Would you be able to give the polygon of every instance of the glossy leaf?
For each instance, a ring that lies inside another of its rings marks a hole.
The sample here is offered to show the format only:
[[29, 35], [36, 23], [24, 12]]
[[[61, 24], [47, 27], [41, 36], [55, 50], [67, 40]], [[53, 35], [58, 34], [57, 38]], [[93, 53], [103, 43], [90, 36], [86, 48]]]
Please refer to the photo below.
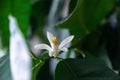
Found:
[[32, 64], [29, 50], [24, 38], [23, 35], [20, 30], [18, 26], [18, 22], [15, 17], [10, 15], [9, 17], [10, 23], [10, 34], [11, 32], [10, 41], [10, 63], [11, 73], [13, 80], [30, 80], [31, 78], [32, 67], [31, 63]]
[[44, 63], [42, 60], [36, 60], [34, 61], [33, 61], [32, 74], [32, 80], [36, 80], [36, 79], [38, 72]]
[[48, 54], [49, 53], [45, 53], [41, 55], [40, 58], [36, 58], [34, 55], [35, 59], [34, 57], [35, 60], [33, 61], [32, 72], [32, 80], [36, 80], [37, 75], [42, 66], [44, 65], [45, 61], [49, 59], [50, 58]]
[[50, 57], [48, 53], [44, 53], [40, 55], [40, 59], [44, 61], [48, 60]]
[[101, 62], [97, 60], [95, 61], [96, 60], [92, 60], [90, 59], [87, 58], [83, 59], [66, 59], [60, 62], [59, 63], [57, 66], [55, 74], [55, 80], [119, 80], [119, 78], [117, 74], [116, 74], [110, 69]]
[[73, 11], [64, 21], [60, 22], [58, 26], [65, 28], [68, 28], [70, 30], [71, 34], [74, 34], [76, 38], [74, 39], [74, 43], [78, 42], [80, 39], [81, 38], [85, 36], [85, 35], [90, 33], [91, 31], [92, 30], [93, 30], [101, 23], [104, 18], [105, 20], [106, 15], [112, 10], [115, 3], [115, 0], [78, 0], [77, 4], [74, 10]]
[[0, 80], [12, 80], [11, 75], [11, 73], [9, 61], [9, 55], [6, 55], [0, 58]]

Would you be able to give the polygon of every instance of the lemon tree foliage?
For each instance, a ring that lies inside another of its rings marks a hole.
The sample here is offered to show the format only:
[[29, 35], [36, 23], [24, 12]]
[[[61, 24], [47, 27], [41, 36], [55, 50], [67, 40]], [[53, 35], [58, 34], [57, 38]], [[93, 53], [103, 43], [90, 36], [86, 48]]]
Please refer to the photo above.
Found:
[[[97, 80], [95, 79], [104, 80], [116, 80], [120, 79], [120, 77], [119, 77], [114, 73], [116, 72], [114, 72], [105, 65], [98, 60], [95, 61], [89, 58], [85, 58], [87, 59], [66, 59], [61, 61], [57, 66], [55, 76], [55, 80]], [[63, 77], [64, 76], [66, 77]]]
[[92, 29], [93, 30], [96, 29], [102, 22], [110, 12], [114, 6], [115, 2], [115, 0], [96, 0], [98, 1], [92, 0], [77, 0], [77, 3], [75, 8], [71, 14], [64, 20], [60, 22], [58, 26], [65, 28], [69, 28], [69, 29], [72, 35], [73, 34], [77, 37], [74, 40], [74, 44], [76, 43], [82, 38], [86, 35], [90, 33]]
[[[1, 9], [0, 18], [0, 41], [2, 41], [0, 44], [2, 44], [2, 46], [7, 47], [8, 47], [9, 43], [9, 35], [10, 37], [9, 28], [9, 24], [8, 17], [10, 10], [10, 0], [5, 0], [7, 1], [1, 0], [0, 3], [0, 11]], [[6, 8], [5, 9], [5, 7], [6, 7]]]
[[[120, 78], [119, 73], [120, 69], [119, 46], [120, 40], [120, 36], [119, 29], [120, 31], [119, 22], [119, 10], [120, 0], [0, 0], [0, 76], [0, 80], [14, 80], [19, 78], [19, 80], [58, 80], [119, 80]], [[16, 73], [15, 69], [19, 69], [28, 70], [29, 74], [25, 74], [25, 72], [21, 72], [13, 75], [13, 72]], [[32, 63], [26, 63], [23, 61], [27, 59], [26, 55], [32, 58], [28, 60], [28, 62], [32, 59]], [[10, 27], [11, 22], [9, 18], [10, 14], [13, 18], [14, 16], [15, 22], [14, 20]], [[26, 40], [22, 43], [29, 45], [25, 47], [21, 44], [16, 44], [23, 41], [21, 40]], [[14, 31], [10, 31], [13, 29], [11, 26], [17, 27]], [[21, 39], [19, 36], [16, 37], [15, 38], [16, 34], [21, 35]], [[11, 56], [13, 49], [15, 55]], [[11, 64], [12, 60], [15, 60], [13, 64]], [[21, 75], [22, 73], [24, 77], [20, 78]], [[46, 25], [52, 24], [50, 27]], [[4, 52], [5, 56], [1, 56]], [[15, 59], [16, 55], [19, 58]], [[18, 67], [17, 62], [20, 62]], [[11, 45], [11, 39], [16, 41], [12, 41]], [[22, 48], [18, 49], [20, 45]], [[16, 45], [17, 47], [12, 46]], [[14, 39], [11, 37], [15, 37]], [[25, 51], [18, 51], [23, 50]], [[22, 65], [25, 64], [26, 66]]]

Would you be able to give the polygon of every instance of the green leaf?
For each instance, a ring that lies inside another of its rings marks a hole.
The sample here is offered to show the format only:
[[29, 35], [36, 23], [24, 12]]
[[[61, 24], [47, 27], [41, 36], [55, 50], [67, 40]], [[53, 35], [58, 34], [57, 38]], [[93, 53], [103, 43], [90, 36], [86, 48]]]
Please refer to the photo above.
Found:
[[6, 55], [0, 58], [0, 80], [12, 80], [11, 75], [10, 67], [9, 60], [9, 55]]
[[48, 54], [49, 53], [43, 53], [40, 57], [40, 58], [35, 57], [37, 56], [32, 55], [33, 58], [34, 56], [33, 60], [34, 58], [32, 70], [33, 71], [32, 74], [32, 80], [36, 80], [36, 75], [37, 77], [38, 72], [44, 64], [46, 60], [48, 60], [50, 58]]
[[78, 0], [70, 0], [69, 13], [71, 13], [74, 9], [76, 6]]
[[[102, 42], [101, 38], [102, 40], [102, 32], [100, 28], [97, 28], [97, 29], [93, 31], [88, 35], [81, 39], [76, 45], [77, 49], [78, 47], [80, 51], [81, 50], [87, 51], [91, 53], [95, 53], [97, 50], [98, 52], [98, 50], [104, 42]], [[98, 53], [97, 52], [97, 54], [98, 54]]]
[[49, 53], [44, 53], [40, 55], [40, 59], [44, 61], [48, 60], [50, 57], [48, 54]]
[[[50, 9], [51, 3], [53, 1], [49, 0], [39, 0], [32, 5], [31, 15], [33, 20], [32, 24], [33, 23], [34, 30], [36, 28], [37, 28], [35, 32], [37, 34], [41, 37], [41, 39], [45, 40], [46, 33], [44, 36], [44, 31], [43, 31], [45, 24], [46, 26], [45, 22], [46, 24], [45, 20], [46, 22], [46, 17], [47, 17]], [[35, 24], [34, 22], [35, 20]]]
[[33, 61], [32, 74], [32, 80], [36, 80], [36, 77], [40, 68], [43, 66], [44, 62], [41, 60], [37, 60]]
[[[8, 47], [9, 45], [9, 35], [10, 37], [9, 28], [8, 17], [10, 9], [10, 0], [0, 0], [0, 11], [1, 9], [0, 16], [0, 38], [2, 41], [3, 42], [1, 43], [3, 48], [4, 45], [4, 47]], [[0, 46], [0, 47], [1, 47], [1, 46]]]
[[79, 39], [83, 37], [87, 34], [88, 34], [98, 26], [106, 16], [112, 9], [115, 3], [115, 0], [78, 0], [77, 4], [74, 10], [73, 11], [64, 21], [60, 22], [58, 26], [65, 28], [68, 28], [70, 30], [71, 34], [75, 35], [75, 37], [73, 43], [77, 43], [79, 40]]
[[90, 59], [84, 58], [86, 59], [66, 59], [60, 62], [59, 63], [57, 66], [55, 74], [55, 80], [118, 80], [118, 78], [119, 78], [117, 74], [115, 74], [112, 70], [107, 67], [101, 62], [97, 60], [95, 61]]
[[37, 60], [41, 60], [45, 61], [51, 57], [47, 54], [49, 53], [43, 53], [39, 56], [41, 57], [37, 57], [34, 53], [31, 53], [31, 55], [32, 59]]
[[36, 80], [36, 79], [38, 72], [44, 64], [46, 60], [50, 58], [48, 54], [49, 53], [45, 53], [41, 55], [40, 58], [38, 58], [34, 55], [33, 54], [31, 55], [34, 60], [33, 62], [32, 71], [32, 80]]
[[20, 29], [24, 35], [24, 37], [27, 37], [27, 32], [28, 34], [27, 30], [28, 32], [29, 23], [30, 11], [31, 5], [30, 4], [30, 0], [14, 0], [13, 2], [12, 0], [11, 7], [12, 15], [16, 17], [18, 21], [18, 24]]

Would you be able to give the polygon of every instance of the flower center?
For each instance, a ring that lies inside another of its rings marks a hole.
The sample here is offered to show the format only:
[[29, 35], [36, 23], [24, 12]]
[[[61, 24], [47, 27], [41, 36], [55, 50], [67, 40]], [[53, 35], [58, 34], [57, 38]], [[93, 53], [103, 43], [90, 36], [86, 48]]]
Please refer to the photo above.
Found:
[[56, 37], [55, 36], [52, 40], [53, 44], [56, 45], [58, 44], [58, 41]]

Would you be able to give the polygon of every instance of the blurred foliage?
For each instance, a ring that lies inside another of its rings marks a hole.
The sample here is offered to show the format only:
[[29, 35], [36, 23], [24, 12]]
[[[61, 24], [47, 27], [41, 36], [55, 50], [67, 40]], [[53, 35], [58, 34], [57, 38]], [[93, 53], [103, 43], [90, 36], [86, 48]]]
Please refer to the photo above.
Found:
[[[10, 62], [9, 57], [9, 55], [6, 55], [0, 58], [0, 80], [12, 80], [11, 74], [10, 65], [9, 60]], [[6, 78], [6, 76], [7, 76], [7, 77]]]
[[66, 59], [61, 61], [57, 66], [55, 76], [55, 80], [98, 80], [96, 79], [103, 80], [116, 80], [120, 79], [115, 73], [104, 65], [99, 61], [98, 60], [94, 61], [94, 60], [87, 58], [89, 59], [85, 58], [87, 59]]
[[[66, 28], [70, 33], [71, 34], [75, 35], [75, 37], [69, 50], [67, 58], [71, 55], [72, 51], [73, 52], [77, 55], [74, 57], [79, 59], [64, 59], [58, 63], [54, 77], [52, 76], [51, 75], [49, 67], [51, 63], [48, 61], [51, 59], [48, 55], [48, 53], [42, 54], [41, 54], [39, 58], [35, 56], [33, 51], [33, 56], [31, 52], [31, 54], [32, 60], [33, 58], [32, 75], [32, 80], [52, 80], [55, 76], [55, 80], [75, 80], [73, 79], [80, 80], [98, 80], [96, 79], [103, 80], [119, 80], [119, 76], [113, 72], [116, 70], [120, 71], [120, 39], [120, 9], [119, 4], [120, 6], [120, 1], [112, 0], [70, 0], [68, 16], [64, 18], [61, 15], [63, 7], [66, 1], [59, 0], [58, 4], [62, 4], [58, 8], [57, 12], [53, 12], [53, 14], [57, 14], [58, 16], [54, 15], [54, 19], [55, 21], [57, 17], [57, 25], [55, 22], [56, 27], [53, 28], [61, 29]], [[20, 30], [23, 34], [26, 41], [27, 42], [28, 40], [29, 35], [30, 37], [30, 41], [36, 34], [40, 40], [44, 42], [45, 42], [46, 38], [46, 36], [44, 32], [46, 25], [48, 25], [48, 17], [50, 13], [50, 10], [52, 10], [52, 3], [56, 0], [12, 0], [14, 1], [8, 0], [1, 0], [0, 3], [0, 40], [2, 39], [2, 40], [1, 44], [5, 47], [9, 47], [10, 37], [9, 26], [8, 15], [11, 14], [16, 17], [19, 27]], [[10, 70], [9, 63], [9, 55], [0, 58], [0, 80], [11, 80]], [[87, 57], [83, 58], [80, 53], [81, 53], [85, 55]], [[28, 35], [28, 29], [32, 29], [30, 31], [31, 34]], [[7, 75], [10, 79], [5, 79]], [[58, 29], [56, 34], [60, 33]], [[117, 15], [113, 17], [112, 17], [115, 13]], [[111, 64], [112, 68], [108, 65]], [[110, 59], [107, 63], [106, 59], [107, 60]]]
[[91, 30], [97, 29], [95, 28], [99, 26], [104, 19], [106, 15], [110, 12], [113, 7], [115, 3], [115, 0], [96, 0], [98, 1], [92, 0], [78, 0], [77, 4], [74, 10], [73, 11], [70, 16], [67, 16], [69, 17], [60, 23], [62, 24], [57, 25], [65, 28], [68, 28], [70, 30], [71, 34], [74, 34], [76, 38], [75, 38], [73, 42], [74, 44], [76, 43], [87, 34], [88, 34], [92, 31]]
[[33, 34], [32, 32], [33, 36], [34, 34], [38, 34], [41, 38], [42, 39], [44, 40], [45, 34], [44, 36], [44, 31], [43, 30], [46, 23], [45, 22], [47, 21], [47, 17], [49, 12], [52, 0], [38, 0], [37, 2], [33, 3], [31, 11], [31, 22], [32, 30]]
[[31, 7], [30, 0], [15, 0], [11, 2], [11, 14], [17, 18], [18, 23], [19, 27], [25, 38], [27, 38], [29, 24], [30, 18], [30, 11]]
[[8, 25], [9, 21], [8, 23], [8, 17], [10, 10], [10, 0], [1, 0], [0, 3], [0, 11], [1, 9], [0, 16], [0, 38], [2, 41], [2, 43], [0, 43], [1, 44], [3, 45], [1, 46], [8, 47], [9, 45], [9, 35], [10, 37], [9, 28], [9, 23]]
[[33, 75], [32, 76], [32, 80], [36, 80], [37, 75], [39, 70], [44, 64], [45, 63], [41, 60], [34, 60], [33, 62], [32, 71]]

